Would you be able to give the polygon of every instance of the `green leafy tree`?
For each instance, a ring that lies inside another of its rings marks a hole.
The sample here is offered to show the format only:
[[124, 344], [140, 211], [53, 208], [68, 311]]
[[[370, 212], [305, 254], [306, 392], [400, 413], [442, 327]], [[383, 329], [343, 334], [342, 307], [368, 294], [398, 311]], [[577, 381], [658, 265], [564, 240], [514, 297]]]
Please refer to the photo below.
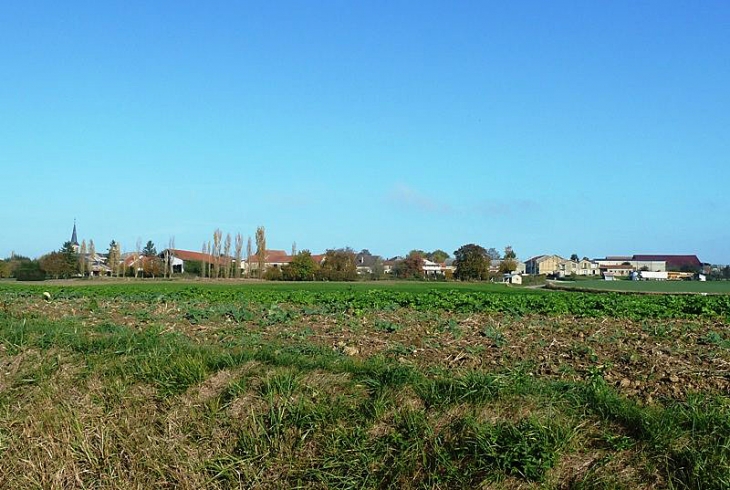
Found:
[[257, 252], [256, 251], [258, 266], [258, 277], [262, 277], [264, 271], [266, 260], [266, 238], [265, 229], [263, 226], [259, 226], [256, 231], [255, 237]]
[[282, 269], [274, 266], [266, 269], [263, 275], [263, 279], [270, 281], [279, 281], [283, 279]]
[[379, 256], [375, 258], [373, 263], [371, 267], [371, 280], [381, 280], [386, 277], [385, 268], [382, 258]]
[[282, 267], [282, 275], [284, 280], [295, 281], [310, 281], [315, 279], [317, 271], [319, 267], [312, 257], [310, 251], [304, 250], [295, 255], [290, 263]]
[[440, 249], [438, 249], [434, 251], [429, 254], [425, 257], [432, 261], [438, 263], [442, 263], [448, 259], [450, 257], [448, 253]]
[[461, 280], [485, 280], [489, 278], [489, 272], [490, 258], [487, 250], [480, 246], [475, 244], [464, 245], [454, 252], [456, 270], [454, 275]]
[[578, 254], [574, 253], [570, 256], [570, 260], [572, 261], [579, 262], [580, 260]]
[[120, 247], [115, 240], [112, 240], [109, 245], [107, 263], [111, 270], [112, 275], [118, 275], [119, 265], [121, 258], [121, 251]]
[[324, 260], [319, 270], [318, 277], [324, 280], [339, 281], [354, 281], [357, 277], [356, 254], [352, 249], [348, 248], [342, 249], [331, 249], [326, 251]]
[[157, 254], [156, 248], [154, 244], [151, 240], [149, 240], [142, 251], [142, 255], [145, 257], [155, 257]]
[[515, 259], [511, 258], [506, 258], [501, 261], [499, 268], [499, 272], [503, 274], [506, 273], [511, 273], [517, 269], [517, 263]]
[[14, 273], [17, 280], [22, 281], [41, 281], [46, 279], [46, 273], [42, 270], [38, 261], [36, 260], [21, 261]]
[[63, 256], [64, 262], [64, 267], [62, 277], [71, 277], [80, 273], [80, 261], [79, 256], [73, 244], [69, 241], [64, 243], [60, 252]]
[[12, 252], [11, 256], [4, 261], [3, 274], [7, 277], [17, 277], [17, 273], [21, 268], [25, 267], [25, 264], [32, 261], [27, 257], [13, 253]]
[[11, 273], [9, 261], [4, 260], [0, 260], [0, 278], [6, 278], [10, 277]]
[[504, 259], [516, 259], [517, 257], [511, 245], [507, 245], [505, 248], [504, 253]]
[[492, 247], [486, 250], [486, 252], [487, 256], [492, 260], [500, 260], [501, 256], [498, 250]]

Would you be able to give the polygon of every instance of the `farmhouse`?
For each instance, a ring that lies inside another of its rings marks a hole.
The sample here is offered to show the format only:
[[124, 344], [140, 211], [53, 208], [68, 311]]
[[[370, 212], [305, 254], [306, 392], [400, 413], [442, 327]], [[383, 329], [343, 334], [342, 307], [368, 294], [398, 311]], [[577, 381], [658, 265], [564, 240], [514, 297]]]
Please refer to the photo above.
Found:
[[600, 275], [600, 271], [598, 263], [584, 258], [578, 262], [577, 273], [578, 275], [587, 276], [596, 276]]
[[557, 255], [541, 255], [532, 258], [525, 262], [525, 270], [527, 274], [540, 275], [551, 275], [564, 276], [574, 274], [578, 274], [579, 268], [579, 263], [575, 261], [563, 258]]
[[530, 258], [525, 263], [526, 274], [539, 275], [557, 274], [560, 270], [560, 265], [566, 260], [557, 255], [541, 255]]

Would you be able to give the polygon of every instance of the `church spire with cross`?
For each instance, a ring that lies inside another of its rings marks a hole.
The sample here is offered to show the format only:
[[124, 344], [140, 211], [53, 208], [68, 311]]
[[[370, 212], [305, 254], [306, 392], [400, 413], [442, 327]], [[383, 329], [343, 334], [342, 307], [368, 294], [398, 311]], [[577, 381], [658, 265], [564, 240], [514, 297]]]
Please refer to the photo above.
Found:
[[74, 224], [71, 238], [70, 242], [72, 246], [73, 246], [75, 250], [78, 250], [79, 246], [78, 240], [77, 237], [76, 220], [74, 218]]

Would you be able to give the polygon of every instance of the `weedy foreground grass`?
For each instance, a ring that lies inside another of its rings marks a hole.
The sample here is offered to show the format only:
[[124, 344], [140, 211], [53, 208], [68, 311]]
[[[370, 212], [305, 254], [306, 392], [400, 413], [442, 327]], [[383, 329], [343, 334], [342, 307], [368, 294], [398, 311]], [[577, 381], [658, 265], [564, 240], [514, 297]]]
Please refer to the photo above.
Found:
[[49, 302], [31, 295], [13, 298], [0, 309], [0, 488], [345, 488], [730, 488], [730, 410], [725, 319], [720, 318], [640, 321], [420, 311], [405, 306], [383, 311], [333, 311], [314, 304], [175, 301], [77, 296]]

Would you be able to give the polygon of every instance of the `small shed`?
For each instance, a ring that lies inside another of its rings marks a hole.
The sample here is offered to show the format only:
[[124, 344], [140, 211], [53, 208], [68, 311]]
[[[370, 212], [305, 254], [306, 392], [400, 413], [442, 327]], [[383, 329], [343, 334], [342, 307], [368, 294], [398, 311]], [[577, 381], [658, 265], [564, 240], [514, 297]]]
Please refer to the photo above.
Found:
[[503, 282], [511, 284], [522, 285], [522, 276], [519, 274], [515, 274], [505, 273], [503, 276]]

